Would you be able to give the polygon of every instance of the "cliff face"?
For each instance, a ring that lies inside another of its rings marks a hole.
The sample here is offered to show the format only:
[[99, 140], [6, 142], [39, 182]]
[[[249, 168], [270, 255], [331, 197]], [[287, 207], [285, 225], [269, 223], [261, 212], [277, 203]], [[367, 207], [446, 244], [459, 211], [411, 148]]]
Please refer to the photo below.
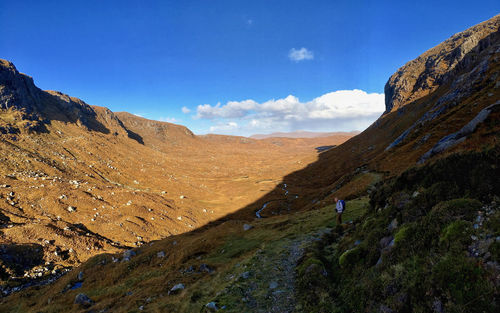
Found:
[[20, 109], [24, 108], [29, 113], [37, 110], [37, 105], [40, 101], [40, 96], [41, 90], [34, 85], [32, 77], [19, 73], [15, 67], [11, 62], [1, 59], [0, 60], [0, 109]]
[[493, 43], [498, 42], [500, 22], [500, 14], [489, 20], [477, 25], [457, 34], [435, 47], [427, 51], [414, 60], [407, 63], [391, 76], [385, 86], [386, 114], [404, 106], [409, 103], [425, 96], [436, 90], [440, 86], [452, 83], [456, 73], [476, 62], [483, 51], [491, 47]]

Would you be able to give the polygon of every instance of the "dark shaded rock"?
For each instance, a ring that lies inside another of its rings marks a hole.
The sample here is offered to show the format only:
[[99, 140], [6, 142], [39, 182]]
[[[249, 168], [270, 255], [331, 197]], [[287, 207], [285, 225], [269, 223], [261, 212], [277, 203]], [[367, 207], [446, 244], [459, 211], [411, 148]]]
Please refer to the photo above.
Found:
[[77, 295], [76, 295], [74, 303], [82, 305], [84, 307], [89, 307], [94, 304], [94, 301], [91, 299], [86, 295], [82, 293], [81, 293]]

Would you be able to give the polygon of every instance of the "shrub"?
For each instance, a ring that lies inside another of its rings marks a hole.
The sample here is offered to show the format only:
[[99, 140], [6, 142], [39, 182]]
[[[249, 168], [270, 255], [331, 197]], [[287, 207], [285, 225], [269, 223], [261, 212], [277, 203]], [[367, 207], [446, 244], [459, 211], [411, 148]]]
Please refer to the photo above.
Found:
[[339, 260], [339, 265], [343, 268], [350, 268], [361, 261], [363, 261], [363, 250], [360, 245], [351, 249], [346, 251], [340, 255]]
[[493, 306], [491, 299], [494, 292], [494, 288], [490, 282], [486, 279], [486, 272], [472, 261], [464, 256], [448, 255], [433, 267], [431, 277], [433, 286], [435, 286], [437, 292], [445, 301], [446, 311], [457, 312], [494, 312]]
[[440, 244], [450, 250], [459, 252], [463, 250], [471, 241], [470, 235], [472, 230], [471, 223], [463, 220], [458, 220], [451, 223], [446, 226], [442, 232], [439, 240]]

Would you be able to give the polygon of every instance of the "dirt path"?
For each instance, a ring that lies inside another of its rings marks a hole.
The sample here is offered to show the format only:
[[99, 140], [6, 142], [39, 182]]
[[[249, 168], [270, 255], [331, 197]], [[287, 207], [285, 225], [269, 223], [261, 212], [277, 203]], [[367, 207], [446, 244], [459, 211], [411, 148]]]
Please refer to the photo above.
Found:
[[251, 259], [237, 267], [243, 268], [238, 275], [234, 275], [234, 283], [226, 289], [225, 299], [230, 298], [233, 303], [227, 306], [227, 312], [260, 312], [285, 313], [295, 312], [296, 303], [295, 298], [295, 292], [296, 266], [303, 255], [306, 247], [326, 233], [331, 232], [331, 228], [325, 228], [315, 232], [304, 235], [296, 239], [286, 239], [275, 242], [258, 251]]

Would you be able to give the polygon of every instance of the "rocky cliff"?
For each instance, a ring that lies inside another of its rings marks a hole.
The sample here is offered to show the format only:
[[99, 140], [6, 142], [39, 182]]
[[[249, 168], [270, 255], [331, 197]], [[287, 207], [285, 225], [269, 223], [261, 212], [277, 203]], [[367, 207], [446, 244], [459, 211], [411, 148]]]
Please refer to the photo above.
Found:
[[[407, 63], [391, 76], [385, 86], [386, 113], [394, 111], [436, 90], [439, 86], [454, 83], [455, 74], [467, 67], [476, 62], [481, 53], [485, 50], [491, 47], [493, 43], [498, 42], [500, 22], [500, 14], [489, 20], [456, 34], [447, 40], [435, 47], [427, 51], [415, 59]], [[478, 76], [486, 64], [482, 64], [483, 67], [479, 69]]]

